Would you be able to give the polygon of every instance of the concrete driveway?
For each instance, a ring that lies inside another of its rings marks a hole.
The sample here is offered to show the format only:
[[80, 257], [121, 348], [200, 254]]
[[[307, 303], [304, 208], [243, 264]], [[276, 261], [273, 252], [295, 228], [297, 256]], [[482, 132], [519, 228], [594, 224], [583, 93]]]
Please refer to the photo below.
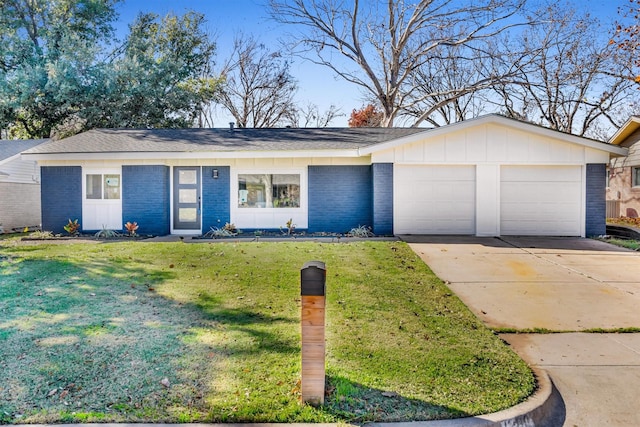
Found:
[[533, 331], [540, 329], [563, 332], [554, 334], [500, 334], [530, 365], [547, 371], [564, 399], [566, 410], [565, 426], [640, 426], [640, 413], [637, 406], [640, 401], [640, 334], [586, 333], [580, 331], [602, 329], [640, 328], [640, 254], [591, 239], [514, 237], [484, 238], [449, 236], [401, 236], [412, 248], [485, 324], [499, 330]]

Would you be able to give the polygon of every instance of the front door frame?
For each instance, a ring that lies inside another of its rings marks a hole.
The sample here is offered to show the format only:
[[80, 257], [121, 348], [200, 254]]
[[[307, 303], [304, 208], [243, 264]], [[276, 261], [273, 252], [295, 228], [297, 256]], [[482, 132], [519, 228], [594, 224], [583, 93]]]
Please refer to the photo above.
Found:
[[[181, 234], [200, 234], [202, 227], [202, 190], [201, 186], [202, 180], [202, 170], [200, 166], [174, 166], [172, 174], [172, 233]], [[184, 183], [179, 183], [180, 171], [195, 171], [195, 183], [190, 182]], [[189, 213], [195, 210], [195, 217], [194, 221], [181, 221], [180, 210], [184, 210], [182, 217], [185, 217], [185, 212], [187, 217], [192, 217]], [[186, 190], [182, 201], [180, 197], [181, 190]], [[188, 190], [195, 190], [195, 198], [192, 192]], [[192, 193], [191, 197], [188, 193]]]

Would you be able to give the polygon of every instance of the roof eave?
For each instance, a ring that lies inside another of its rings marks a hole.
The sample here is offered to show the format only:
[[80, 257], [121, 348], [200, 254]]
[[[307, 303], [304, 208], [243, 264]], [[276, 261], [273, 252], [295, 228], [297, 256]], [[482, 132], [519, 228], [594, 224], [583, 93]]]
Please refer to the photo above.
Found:
[[609, 140], [609, 144], [617, 146], [627, 139], [628, 137], [640, 128], [640, 117], [636, 116], [631, 116], [618, 130]]
[[356, 148], [346, 150], [301, 150], [287, 151], [283, 150], [271, 151], [220, 151], [200, 152], [196, 151], [192, 152], [99, 152], [77, 153], [22, 153], [24, 159], [39, 161], [44, 160], [102, 160], [106, 159], [115, 160], [140, 160], [145, 159], [150, 160], [163, 159], [236, 159], [259, 158], [296, 158], [319, 157], [338, 157], [347, 158], [362, 157]]

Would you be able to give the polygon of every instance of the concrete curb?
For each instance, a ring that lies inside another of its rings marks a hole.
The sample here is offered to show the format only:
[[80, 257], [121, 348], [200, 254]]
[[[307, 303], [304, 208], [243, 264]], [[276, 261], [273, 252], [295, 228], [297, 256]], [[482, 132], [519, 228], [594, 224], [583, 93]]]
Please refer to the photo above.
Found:
[[[538, 390], [526, 401], [511, 408], [496, 413], [473, 417], [448, 420], [424, 421], [388, 423], [366, 423], [364, 427], [549, 427], [562, 426], [565, 419], [565, 408], [563, 400], [547, 373], [541, 370], [534, 370], [538, 381]], [[320, 423], [316, 424], [295, 423], [287, 424], [265, 423], [226, 424], [216, 423], [207, 424], [203, 423], [193, 424], [126, 424], [106, 423], [104, 424], [59, 424], [54, 427], [209, 427], [337, 427], [345, 424]], [[50, 427], [42, 424], [30, 424], [28, 425], [14, 425], [11, 427]]]
[[564, 422], [566, 413], [564, 401], [546, 371], [534, 369], [538, 383], [538, 389], [528, 400], [513, 407], [496, 413], [472, 417], [448, 420], [384, 423], [370, 423], [364, 425], [367, 427], [549, 427], [562, 426]]

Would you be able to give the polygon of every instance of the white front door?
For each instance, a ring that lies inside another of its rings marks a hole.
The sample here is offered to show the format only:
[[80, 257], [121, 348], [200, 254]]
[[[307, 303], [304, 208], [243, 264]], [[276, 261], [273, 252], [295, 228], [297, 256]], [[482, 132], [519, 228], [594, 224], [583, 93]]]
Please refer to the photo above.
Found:
[[121, 168], [117, 168], [83, 168], [83, 180], [82, 184], [83, 196], [83, 206], [82, 229], [91, 231], [104, 229], [113, 230], [123, 230], [122, 213], [122, 179]]

